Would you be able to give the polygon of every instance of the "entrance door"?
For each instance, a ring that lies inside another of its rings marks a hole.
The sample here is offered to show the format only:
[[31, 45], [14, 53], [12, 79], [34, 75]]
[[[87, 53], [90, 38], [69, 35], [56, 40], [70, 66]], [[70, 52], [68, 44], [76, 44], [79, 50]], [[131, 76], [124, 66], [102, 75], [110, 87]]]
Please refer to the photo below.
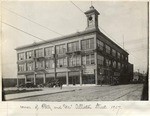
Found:
[[71, 76], [73, 77], [69, 77], [69, 84], [75, 85], [80, 83], [79, 80], [79, 76]]
[[73, 76], [72, 79], [72, 84], [75, 85], [76, 85], [76, 76]]

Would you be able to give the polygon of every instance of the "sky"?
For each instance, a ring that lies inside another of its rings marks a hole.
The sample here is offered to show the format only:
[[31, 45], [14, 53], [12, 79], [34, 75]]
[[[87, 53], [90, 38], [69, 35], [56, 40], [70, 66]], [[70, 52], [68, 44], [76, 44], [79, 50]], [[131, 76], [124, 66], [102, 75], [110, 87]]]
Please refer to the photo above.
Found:
[[[11, 25], [20, 29], [35, 36], [39, 37], [45, 40], [52, 39], [56, 37], [60, 37], [62, 35], [67, 35], [72, 33], [76, 33], [76, 32], [85, 30], [87, 22], [86, 21], [86, 17], [83, 12], [87, 11], [91, 5], [91, 1], [74, 1], [72, 4], [70, 1], [60, 2], [49, 1], [45, 2], [28, 2], [2, 2], [2, 11], [1, 16], [2, 22], [2, 44], [1, 42], [2, 56], [2, 76], [5, 78], [12, 78], [17, 77], [17, 56], [15, 48], [24, 45], [31, 44], [35, 42], [39, 42], [40, 40], [22, 32], [15, 29], [3, 23]], [[129, 54], [129, 62], [134, 64], [134, 71], [138, 70], [142, 73], [147, 71], [147, 20], [147, 2], [111, 2], [93, 1], [92, 3], [95, 8], [100, 13], [99, 18], [99, 26], [101, 31], [111, 39], [122, 47], [124, 42], [124, 48]], [[27, 18], [35, 22], [36, 22], [42, 26], [40, 26], [24, 18]], [[22, 16], [24, 17], [17, 16], [16, 13]], [[47, 27], [46, 28], [42, 27], [43, 26]], [[52, 32], [56, 31], [57, 33]]]

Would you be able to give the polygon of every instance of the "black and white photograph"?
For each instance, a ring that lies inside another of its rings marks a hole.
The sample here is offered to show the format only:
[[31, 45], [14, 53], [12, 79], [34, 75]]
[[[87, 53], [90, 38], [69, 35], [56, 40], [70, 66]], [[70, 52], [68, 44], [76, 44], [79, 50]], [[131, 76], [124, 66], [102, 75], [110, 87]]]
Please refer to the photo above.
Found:
[[1, 22], [2, 34], [1, 45], [2, 91], [2, 101], [34, 101], [39, 102], [43, 101], [54, 102], [68, 102], [119, 101], [148, 101], [148, 57], [149, 25], [149, 3], [145, 1], [70, 1], [3, 1], [1, 5]]

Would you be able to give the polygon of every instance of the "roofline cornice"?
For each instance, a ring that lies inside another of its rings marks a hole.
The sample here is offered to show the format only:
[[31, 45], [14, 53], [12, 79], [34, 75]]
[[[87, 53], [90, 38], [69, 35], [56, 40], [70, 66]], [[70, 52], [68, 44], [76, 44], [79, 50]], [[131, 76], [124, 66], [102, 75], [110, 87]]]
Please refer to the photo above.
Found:
[[46, 44], [48, 41], [48, 43], [52, 42], [50, 43], [55, 42], [62, 40], [64, 40], [68, 38], [71, 38], [79, 36], [86, 34], [89, 34], [90, 33], [99, 31], [100, 30], [95, 28], [93, 29], [89, 29], [84, 31], [78, 32], [64, 36], [58, 37], [52, 39], [39, 42], [27, 45], [22, 46], [15, 48], [15, 50], [19, 50], [24, 49], [29, 47], [38, 46], [36, 45]]

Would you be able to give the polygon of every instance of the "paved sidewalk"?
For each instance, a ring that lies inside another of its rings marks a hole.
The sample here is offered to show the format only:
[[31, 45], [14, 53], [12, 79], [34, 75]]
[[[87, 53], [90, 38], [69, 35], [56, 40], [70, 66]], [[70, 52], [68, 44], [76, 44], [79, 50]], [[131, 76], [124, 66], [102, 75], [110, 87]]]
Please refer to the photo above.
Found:
[[[98, 86], [97, 87], [101, 85], [89, 84], [83, 84], [81, 87], [78, 83], [78, 85], [68, 85], [70, 86], [63, 85], [62, 89], [58, 88], [60, 87], [52, 88], [46, 88], [48, 87], [44, 88], [33, 88], [35, 89], [31, 88], [23, 88], [21, 89], [31, 90], [38, 89], [42, 89], [42, 91], [36, 91], [30, 92], [18, 93], [5, 95], [5, 97], [6, 101], [19, 99], [24, 98], [33, 97], [37, 96], [48, 95], [58, 93], [69, 92], [77, 90], [81, 90], [86, 88], [89, 87], [94, 87]], [[18, 88], [14, 87], [16, 88], [5, 88], [5, 90], [15, 90]], [[103, 87], [107, 87], [109, 85], [103, 85]]]
[[71, 87], [72, 88], [67, 87], [63, 87], [63, 89], [57, 88], [40, 88], [43, 90], [41, 91], [27, 92], [23, 93], [18, 93], [5, 95], [5, 97], [6, 101], [11, 100], [13, 100], [21, 98], [33, 97], [37, 96], [46, 95], [52, 94], [65, 92], [69, 92], [74, 91], [79, 89], [81, 88]]

